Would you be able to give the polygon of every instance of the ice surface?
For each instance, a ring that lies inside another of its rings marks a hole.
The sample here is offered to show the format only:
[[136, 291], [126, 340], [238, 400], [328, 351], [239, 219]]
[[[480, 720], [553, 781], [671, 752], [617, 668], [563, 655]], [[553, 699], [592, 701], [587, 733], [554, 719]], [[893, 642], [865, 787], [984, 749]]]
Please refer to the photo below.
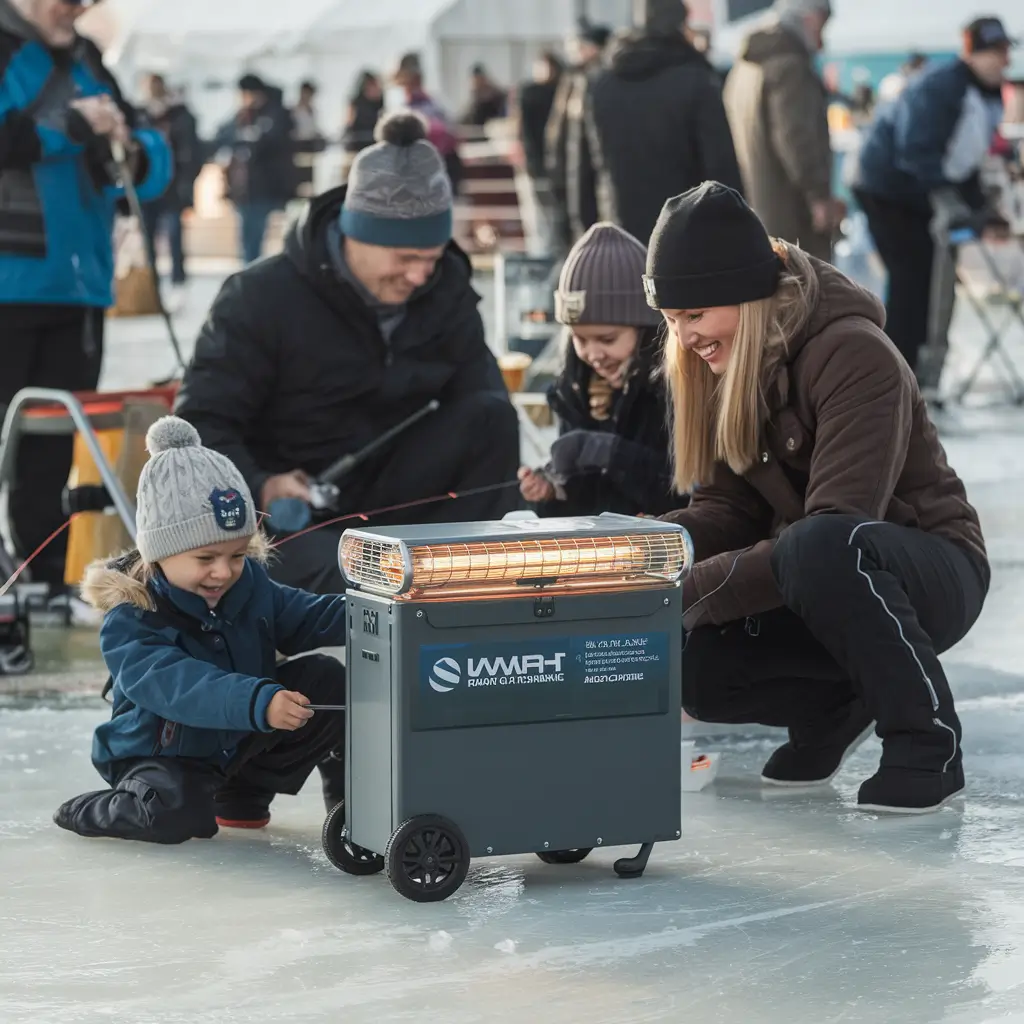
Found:
[[458, 895], [444, 904], [416, 905], [397, 896], [383, 877], [351, 878], [330, 867], [320, 850], [321, 806], [316, 788], [275, 804], [273, 825], [264, 833], [233, 833], [175, 848], [79, 839], [52, 826], [49, 815], [63, 799], [100, 784], [87, 760], [91, 732], [106, 710], [96, 699], [0, 706], [0, 1024], [317, 1024], [442, 1021], [447, 1024], [623, 1024], [627, 1022], [965, 1024], [1024, 1020], [1024, 543], [1024, 417], [1004, 412], [964, 414], [947, 442], [950, 460], [964, 475], [983, 517], [996, 572], [986, 613], [974, 632], [946, 658], [963, 719], [969, 793], [960, 806], [922, 819], [881, 819], [854, 810], [856, 787], [877, 763], [877, 741], [862, 747], [831, 787], [812, 794], [763, 790], [757, 772], [776, 739], [764, 730], [733, 730], [703, 743], [723, 753], [714, 785], [683, 797], [684, 835], [679, 843], [657, 846], [643, 880], [618, 881], [610, 866], [620, 851], [600, 850], [578, 866], [549, 866], [530, 856], [478, 861]]
[[175, 848], [83, 840], [52, 827], [49, 815], [64, 797], [95, 785], [85, 752], [101, 707], [0, 711], [0, 952], [0, 1018], [5, 1024], [75, 1022], [202, 1024], [439, 1019], [456, 1024], [475, 1022], [775, 1021], [982, 1022], [1024, 1007], [1024, 694], [1008, 691], [961, 700], [971, 792], [963, 807], [920, 819], [883, 820], [854, 811], [855, 786], [873, 767], [878, 744], [863, 747], [832, 787], [812, 795], [765, 792], [755, 779], [773, 738], [732, 736], [714, 741], [723, 752], [722, 772], [710, 790], [684, 796], [684, 838], [657, 848], [642, 881], [619, 881], [610, 868], [617, 851], [601, 850], [579, 866], [551, 867], [530, 856], [478, 861], [461, 891], [445, 904], [415, 905], [396, 896], [383, 876], [355, 879], [333, 870], [319, 850], [321, 812], [316, 791], [277, 801], [272, 825], [265, 834], [235, 833]]

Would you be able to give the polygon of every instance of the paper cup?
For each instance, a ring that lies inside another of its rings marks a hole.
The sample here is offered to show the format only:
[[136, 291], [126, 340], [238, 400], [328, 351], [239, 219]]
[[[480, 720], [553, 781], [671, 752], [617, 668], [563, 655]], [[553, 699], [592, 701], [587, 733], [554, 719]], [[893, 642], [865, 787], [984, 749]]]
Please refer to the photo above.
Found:
[[514, 393], [522, 391], [524, 384], [526, 371], [533, 362], [533, 358], [524, 353], [508, 353], [499, 357], [498, 362], [508, 391]]

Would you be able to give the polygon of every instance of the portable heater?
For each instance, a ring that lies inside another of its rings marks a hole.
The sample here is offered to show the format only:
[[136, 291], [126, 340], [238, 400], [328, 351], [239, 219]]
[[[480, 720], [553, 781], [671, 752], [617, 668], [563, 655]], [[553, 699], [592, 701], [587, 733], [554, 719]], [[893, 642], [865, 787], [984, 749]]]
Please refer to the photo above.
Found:
[[327, 816], [323, 835], [324, 851], [335, 866], [351, 874], [373, 874], [385, 869], [396, 891], [417, 903], [445, 899], [459, 888], [474, 857], [535, 853], [548, 864], [578, 864], [595, 848], [642, 843], [639, 855], [614, 862], [620, 877], [642, 876], [654, 843], [681, 837], [681, 579], [693, 561], [687, 531], [668, 523], [611, 514], [558, 520], [514, 513], [501, 522], [348, 530], [340, 542], [340, 563], [348, 589], [346, 800]]

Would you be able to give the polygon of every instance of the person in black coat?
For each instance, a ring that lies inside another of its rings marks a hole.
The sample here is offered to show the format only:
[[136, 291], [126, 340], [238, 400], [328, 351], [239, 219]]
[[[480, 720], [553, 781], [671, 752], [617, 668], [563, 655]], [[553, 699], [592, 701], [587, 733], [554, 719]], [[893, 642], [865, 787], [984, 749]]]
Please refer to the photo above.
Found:
[[596, 179], [584, 117], [584, 100], [591, 77], [599, 73], [603, 65], [604, 53], [613, 33], [607, 26], [589, 24], [583, 20], [575, 44], [577, 62], [560, 79], [546, 128], [545, 161], [558, 213], [556, 233], [562, 256], [599, 218]]
[[590, 155], [596, 169], [598, 209], [601, 219], [616, 222], [646, 245], [665, 201], [708, 180], [717, 180], [742, 193], [743, 185], [723, 102], [721, 77], [704, 56], [686, 38], [686, 6], [678, 2], [647, 0], [648, 16], [645, 29], [619, 40], [610, 54], [610, 67], [591, 80], [584, 104]]
[[384, 93], [380, 78], [371, 71], [364, 71], [360, 75], [350, 101], [346, 116], [346, 125], [342, 141], [345, 152], [353, 156], [374, 143], [374, 132], [384, 107]]
[[[206, 446], [225, 454], [241, 471], [272, 531], [281, 534], [280, 501], [313, 504], [309, 481], [343, 456], [359, 451], [435, 399], [441, 406], [340, 482], [341, 496], [332, 508], [313, 512], [315, 521], [508, 482], [513, 486], [373, 518], [372, 524], [497, 519], [517, 506], [518, 420], [494, 356], [487, 347], [469, 260], [451, 240], [453, 193], [439, 153], [425, 138], [426, 125], [418, 115], [404, 112], [380, 122], [379, 143], [359, 153], [347, 186], [319, 197], [288, 236], [284, 251], [227, 280], [202, 330], [177, 401], [177, 414], [196, 425]], [[336, 555], [342, 524], [286, 540], [271, 571], [276, 581], [326, 594], [343, 589]]]
[[283, 209], [295, 195], [298, 179], [295, 161], [294, 123], [291, 113], [285, 108], [282, 91], [265, 83], [256, 75], [246, 74], [240, 81], [241, 107], [238, 113], [218, 134], [216, 148], [226, 150], [227, 197], [239, 211], [243, 259], [247, 264], [256, 261], [261, 255], [267, 223], [272, 212]]
[[520, 468], [521, 492], [541, 516], [595, 515], [607, 511], [630, 515], [659, 515], [686, 505], [686, 498], [673, 493], [665, 388], [656, 373], [660, 362], [659, 317], [646, 303], [642, 280], [647, 255], [644, 246], [616, 225], [600, 223], [593, 226], [573, 248], [563, 268], [556, 297], [556, 316], [570, 331], [565, 368], [549, 393], [549, 405], [559, 421], [560, 435], [552, 447], [550, 464], [541, 469]]
[[172, 285], [185, 285], [186, 277], [182, 222], [182, 213], [193, 206], [195, 182], [202, 168], [204, 160], [203, 148], [198, 133], [196, 119], [183, 100], [172, 93], [162, 75], [154, 74], [148, 77], [145, 88], [146, 96], [145, 112], [151, 125], [162, 133], [170, 146], [174, 162], [173, 180], [164, 196], [144, 207], [146, 232], [152, 266], [156, 265], [155, 240], [162, 231], [166, 232], [172, 259]]
[[544, 52], [535, 63], [533, 79], [521, 85], [518, 91], [517, 104], [519, 142], [522, 150], [522, 168], [530, 191], [520, 204], [529, 255], [550, 255], [555, 247], [554, 233], [558, 220], [558, 211], [546, 162], [546, 130], [564, 69], [558, 57], [553, 52]]

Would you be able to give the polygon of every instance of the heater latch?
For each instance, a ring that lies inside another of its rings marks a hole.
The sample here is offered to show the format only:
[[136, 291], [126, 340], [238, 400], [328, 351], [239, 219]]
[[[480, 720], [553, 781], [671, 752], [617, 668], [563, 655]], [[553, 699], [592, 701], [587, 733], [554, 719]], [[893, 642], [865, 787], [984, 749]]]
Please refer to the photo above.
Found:
[[544, 619], [553, 618], [555, 613], [554, 597], [547, 596], [534, 598], [534, 616], [538, 619]]

